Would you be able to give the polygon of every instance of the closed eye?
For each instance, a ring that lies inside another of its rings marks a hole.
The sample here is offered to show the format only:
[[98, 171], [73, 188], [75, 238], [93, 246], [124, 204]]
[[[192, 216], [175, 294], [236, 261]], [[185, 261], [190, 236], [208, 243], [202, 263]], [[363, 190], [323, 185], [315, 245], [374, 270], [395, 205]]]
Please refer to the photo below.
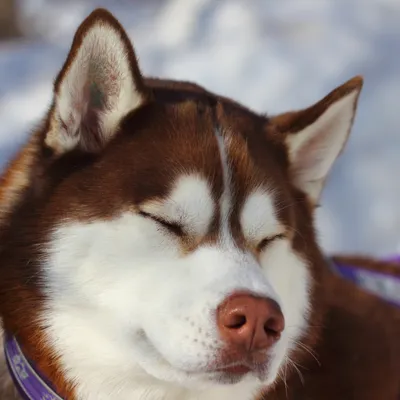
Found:
[[184, 236], [184, 231], [181, 225], [173, 222], [167, 221], [157, 216], [148, 213], [143, 211], [139, 211], [139, 215], [140, 215], [145, 218], [151, 219], [160, 225], [167, 229], [172, 233], [178, 236]]
[[273, 242], [280, 239], [284, 239], [286, 235], [282, 234], [278, 234], [273, 236], [267, 237], [261, 240], [257, 246], [257, 251], [261, 252], [262, 251], [266, 248]]

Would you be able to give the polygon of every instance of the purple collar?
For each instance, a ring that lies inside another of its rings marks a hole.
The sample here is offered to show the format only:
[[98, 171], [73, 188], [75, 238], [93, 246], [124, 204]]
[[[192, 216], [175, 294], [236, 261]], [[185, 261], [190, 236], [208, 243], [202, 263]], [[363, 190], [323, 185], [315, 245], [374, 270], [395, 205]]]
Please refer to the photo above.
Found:
[[[389, 274], [377, 272], [355, 266], [334, 262], [328, 258], [328, 262], [334, 271], [345, 279], [350, 281], [370, 292], [382, 298], [388, 302], [400, 307], [400, 278]], [[400, 255], [399, 255], [384, 259], [384, 261], [390, 261], [398, 263], [400, 268]]]
[[9, 335], [5, 335], [4, 344], [4, 348], [5, 356], [10, 373], [13, 379], [14, 383], [23, 399], [28, 400], [63, 400], [56, 393], [49, 383], [42, 377], [38, 371], [33, 368], [33, 363], [28, 360], [23, 353], [15, 337]]

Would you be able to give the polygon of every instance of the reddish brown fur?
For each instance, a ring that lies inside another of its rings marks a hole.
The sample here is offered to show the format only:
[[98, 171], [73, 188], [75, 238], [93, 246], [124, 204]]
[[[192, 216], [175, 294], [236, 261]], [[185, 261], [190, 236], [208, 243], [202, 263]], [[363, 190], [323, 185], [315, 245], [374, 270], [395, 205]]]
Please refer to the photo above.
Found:
[[299, 367], [303, 376], [303, 381], [294, 373], [288, 383], [288, 389], [281, 385], [277, 390], [263, 398], [267, 400], [281, 400], [285, 398], [299, 400], [314, 399], [335, 400], [333, 399], [394, 400], [399, 399], [400, 389], [399, 375], [400, 367], [400, 347], [399, 343], [400, 327], [400, 313], [398, 309], [346, 281], [333, 275], [329, 275], [325, 288], [326, 298], [328, 307], [321, 339], [314, 352], [318, 362], [312, 357]]
[[[246, 195], [260, 184], [278, 188], [277, 201], [281, 210], [279, 217], [295, 250], [310, 259], [314, 282], [312, 294], [313, 306], [310, 329], [301, 341], [306, 348], [299, 347], [290, 357], [297, 362], [305, 381], [304, 386], [294, 370], [288, 377], [288, 388], [281, 382], [261, 398], [269, 400], [337, 399], [396, 400], [400, 394], [400, 345], [400, 311], [331, 274], [328, 269], [315, 240], [313, 225], [313, 208], [305, 195], [291, 184], [287, 150], [284, 140], [286, 135], [297, 132], [315, 120], [332, 103], [363, 83], [358, 77], [332, 92], [316, 105], [306, 110], [269, 118], [254, 113], [234, 101], [215, 95], [192, 83], [150, 79], [142, 80], [134, 52], [125, 33], [105, 11], [99, 11], [87, 19], [75, 36], [71, 54], [55, 82], [55, 91], [73, 59], [84, 34], [95, 18], [108, 19], [121, 33], [121, 37], [128, 45], [133, 75], [146, 100], [144, 106], [127, 116], [121, 124], [117, 137], [111, 141], [103, 153], [93, 154], [77, 151], [59, 157], [42, 143], [49, 124], [45, 124], [9, 166], [2, 178], [0, 189], [0, 212], [2, 248], [0, 254], [0, 310], [6, 330], [16, 334], [28, 354], [65, 398], [74, 399], [73, 386], [64, 380], [56, 356], [46, 344], [45, 334], [38, 328], [36, 319], [43, 311], [43, 296], [36, 274], [41, 253], [34, 245], [46, 241], [49, 230], [60, 216], [66, 215], [73, 220], [107, 219], [124, 209], [138, 209], [144, 201], [161, 197], [167, 193], [176, 175], [184, 171], [201, 173], [211, 182], [214, 199], [218, 200], [223, 186], [219, 154], [214, 130], [231, 139], [227, 149], [231, 163], [233, 181], [238, 184], [233, 188], [235, 208], [231, 220], [232, 231], [238, 246], [256, 249], [254, 243], [246, 243], [240, 231], [237, 218]], [[393, 265], [352, 258], [352, 263], [400, 274]], [[218, 228], [218, 217], [205, 240], [213, 241]], [[199, 242], [182, 242], [182, 251], [192, 251]], [[311, 348], [319, 362], [306, 349]], [[52, 117], [52, 108], [46, 121]]]
[[278, 115], [273, 117], [273, 121], [279, 131], [287, 134], [290, 133], [295, 133], [300, 131], [312, 123], [331, 105], [338, 100], [351, 93], [354, 89], [359, 88], [363, 85], [363, 80], [361, 76], [356, 76], [344, 85], [337, 88], [330, 93], [317, 103], [303, 110], [297, 111], [293, 111]]

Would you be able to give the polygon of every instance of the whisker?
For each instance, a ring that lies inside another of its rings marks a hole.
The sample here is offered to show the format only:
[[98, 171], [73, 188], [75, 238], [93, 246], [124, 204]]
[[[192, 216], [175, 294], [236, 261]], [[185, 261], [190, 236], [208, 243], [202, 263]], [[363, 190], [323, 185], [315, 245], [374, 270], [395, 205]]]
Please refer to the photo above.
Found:
[[294, 367], [298, 374], [303, 386], [305, 386], [305, 383], [304, 378], [300, 370], [294, 361], [292, 361], [288, 356], [288, 360], [293, 367]]
[[303, 343], [299, 341], [294, 340], [294, 343], [300, 347], [304, 350], [306, 351], [315, 359], [319, 366], [321, 366], [321, 364], [317, 357], [317, 355], [307, 346]]
[[288, 398], [288, 392], [287, 377], [287, 373], [288, 363], [286, 362], [287, 360], [287, 356], [285, 361], [284, 372], [284, 381], [286, 397], [288, 400], [289, 396]]

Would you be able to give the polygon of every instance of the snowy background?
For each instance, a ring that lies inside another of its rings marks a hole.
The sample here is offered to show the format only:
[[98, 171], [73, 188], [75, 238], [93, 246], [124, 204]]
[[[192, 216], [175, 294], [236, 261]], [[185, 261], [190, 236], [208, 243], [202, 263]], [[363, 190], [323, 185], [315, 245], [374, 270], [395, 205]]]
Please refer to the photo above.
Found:
[[52, 81], [65, 58], [75, 30], [84, 17], [98, 6], [106, 6], [119, 18], [132, 38], [144, 73], [165, 77], [193, 80], [216, 92], [233, 97], [256, 110], [274, 113], [307, 106], [320, 99], [332, 89], [358, 73], [364, 75], [365, 83], [353, 132], [345, 152], [336, 165], [325, 189], [321, 208], [317, 214], [322, 244], [327, 251], [362, 252], [375, 255], [386, 255], [400, 250], [400, 0], [139, 0], [90, 1], [44, 0], [20, 0], [19, 21], [24, 33], [23, 38], [0, 42], [0, 168], [4, 165], [25, 138], [33, 124], [42, 116], [50, 101]]

